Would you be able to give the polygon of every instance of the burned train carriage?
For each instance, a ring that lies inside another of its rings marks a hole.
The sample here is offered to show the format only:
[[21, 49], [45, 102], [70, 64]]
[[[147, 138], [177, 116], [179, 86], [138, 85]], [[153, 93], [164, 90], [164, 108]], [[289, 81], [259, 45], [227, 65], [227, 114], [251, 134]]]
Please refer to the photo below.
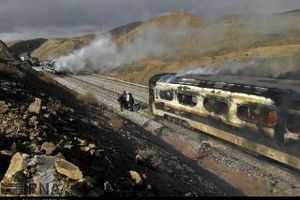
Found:
[[187, 124], [191, 127], [200, 130], [209, 134], [281, 162], [296, 168], [300, 170], [300, 81], [292, 80], [284, 80], [265, 78], [246, 77], [225, 75], [190, 75], [178, 76], [172, 73], [156, 75], [149, 80], [149, 103], [152, 113], [158, 116], [171, 118]]

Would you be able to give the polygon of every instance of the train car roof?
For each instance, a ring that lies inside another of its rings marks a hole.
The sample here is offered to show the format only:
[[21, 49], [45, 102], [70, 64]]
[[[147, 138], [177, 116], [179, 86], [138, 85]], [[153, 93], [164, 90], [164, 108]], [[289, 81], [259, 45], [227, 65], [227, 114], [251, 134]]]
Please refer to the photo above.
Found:
[[300, 95], [300, 81], [298, 80], [277, 79], [273, 78], [252, 77], [248, 76], [226, 75], [206, 75], [194, 74], [185, 75], [179, 76], [174, 75], [173, 78], [169, 79], [166, 81], [159, 81], [162, 82], [167, 82], [175, 84], [179, 84], [196, 86], [203, 87], [211, 88], [228, 90], [233, 91], [244, 92], [252, 94], [258, 94], [275, 95], [279, 95], [283, 93], [288, 94], [292, 92], [294, 94]]

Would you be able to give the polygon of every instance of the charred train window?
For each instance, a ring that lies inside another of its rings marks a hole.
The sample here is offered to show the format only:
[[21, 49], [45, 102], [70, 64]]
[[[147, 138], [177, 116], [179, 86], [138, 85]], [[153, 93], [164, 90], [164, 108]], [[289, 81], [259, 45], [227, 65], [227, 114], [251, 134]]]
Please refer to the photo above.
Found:
[[173, 92], [170, 90], [161, 90], [159, 93], [160, 98], [165, 100], [169, 100], [169, 101], [173, 100]]
[[229, 109], [229, 107], [226, 101], [225, 100], [221, 100], [211, 97], [206, 97], [204, 100], [203, 104], [206, 110], [213, 112], [220, 115], [224, 115], [228, 113]]
[[300, 134], [300, 115], [298, 114], [289, 114], [288, 117], [287, 124], [287, 128], [290, 132], [298, 134]]
[[189, 94], [182, 93], [178, 93], [177, 97], [180, 104], [191, 106], [193, 107], [196, 106], [197, 102], [197, 97], [193, 95]]
[[258, 124], [259, 125], [269, 127], [271, 128], [275, 126], [277, 118], [277, 113], [273, 110], [269, 108], [257, 106], [255, 105], [240, 105], [239, 107], [238, 105], [237, 116], [242, 120]]

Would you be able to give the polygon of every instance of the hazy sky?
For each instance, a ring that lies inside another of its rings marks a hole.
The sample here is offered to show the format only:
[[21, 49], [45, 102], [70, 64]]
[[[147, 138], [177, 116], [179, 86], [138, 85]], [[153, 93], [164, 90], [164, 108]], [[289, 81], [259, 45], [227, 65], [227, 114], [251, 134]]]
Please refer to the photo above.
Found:
[[174, 10], [185, 10], [200, 15], [213, 18], [225, 15], [236, 14], [266, 14], [280, 12], [300, 8], [300, 0], [0, 0], [0, 39], [7, 41], [17, 39], [24, 39], [40, 37], [55, 37], [80, 35], [87, 32], [103, 31], [113, 27], [125, 24], [133, 21], [144, 20], [156, 15], [162, 14]]

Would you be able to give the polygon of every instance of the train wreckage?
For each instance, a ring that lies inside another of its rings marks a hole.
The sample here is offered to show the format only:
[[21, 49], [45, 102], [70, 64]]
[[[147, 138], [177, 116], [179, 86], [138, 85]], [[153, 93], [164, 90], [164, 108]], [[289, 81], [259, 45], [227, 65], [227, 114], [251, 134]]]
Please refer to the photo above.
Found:
[[237, 145], [298, 169], [300, 168], [300, 81], [296, 80], [289, 80], [227, 75], [201, 75], [193, 74], [180, 76], [174, 73], [157, 74], [151, 78], [149, 82], [149, 103], [152, 113], [157, 116], [168, 118], [226, 141]]

